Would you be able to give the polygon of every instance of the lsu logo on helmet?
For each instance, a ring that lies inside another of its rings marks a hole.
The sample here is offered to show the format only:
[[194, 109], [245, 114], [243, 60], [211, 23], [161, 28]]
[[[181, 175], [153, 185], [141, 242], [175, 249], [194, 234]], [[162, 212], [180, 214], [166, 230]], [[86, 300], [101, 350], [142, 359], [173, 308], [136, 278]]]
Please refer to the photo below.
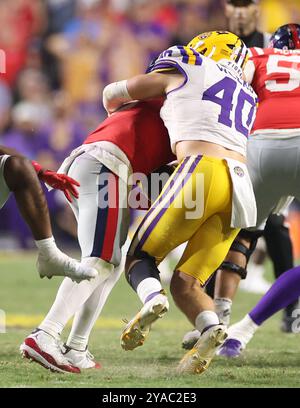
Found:
[[187, 46], [194, 49], [194, 50], [203, 55], [212, 59], [217, 62], [223, 59], [227, 59], [235, 62], [239, 67], [244, 68], [247, 58], [248, 51], [246, 46], [242, 40], [239, 37], [232, 33], [227, 31], [213, 31], [200, 34], [194, 38], [189, 42]]

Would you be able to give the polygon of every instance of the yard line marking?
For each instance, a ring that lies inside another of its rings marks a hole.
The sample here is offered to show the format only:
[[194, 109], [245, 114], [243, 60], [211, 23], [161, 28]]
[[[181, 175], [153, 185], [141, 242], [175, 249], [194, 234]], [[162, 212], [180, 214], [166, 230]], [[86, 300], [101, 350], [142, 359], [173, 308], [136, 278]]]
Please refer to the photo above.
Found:
[[[29, 329], [37, 327], [41, 323], [45, 316], [43, 315], [16, 314], [6, 314], [6, 328], [14, 328]], [[95, 324], [95, 328], [110, 329], [122, 329], [124, 325], [122, 318], [106, 317], [100, 317]], [[158, 321], [155, 326], [156, 327], [164, 329], [175, 329], [189, 330], [190, 326], [183, 318], [181, 322], [174, 319], [165, 319], [167, 320]], [[69, 322], [68, 326], [69, 328], [71, 324]]]

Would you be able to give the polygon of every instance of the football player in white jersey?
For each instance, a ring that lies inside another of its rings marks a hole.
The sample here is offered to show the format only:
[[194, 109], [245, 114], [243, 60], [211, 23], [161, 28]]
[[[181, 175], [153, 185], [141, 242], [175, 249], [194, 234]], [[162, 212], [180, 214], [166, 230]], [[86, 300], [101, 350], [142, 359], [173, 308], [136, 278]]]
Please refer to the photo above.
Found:
[[202, 373], [208, 366], [217, 348], [226, 338], [226, 331], [215, 312], [212, 299], [204, 292], [203, 287], [214, 271], [223, 261], [231, 244], [242, 227], [256, 225], [256, 205], [251, 183], [245, 161], [247, 138], [255, 117], [256, 105], [256, 95], [251, 87], [243, 79], [243, 68], [247, 58], [247, 48], [237, 36], [229, 32], [215, 31], [196, 36], [186, 47], [176, 46], [164, 51], [153, 65], [151, 73], [108, 85], [103, 92], [104, 105], [110, 114], [126, 102], [160, 96], [167, 96], [161, 111], [161, 116], [169, 132], [171, 145], [179, 164], [158, 198], [147, 213], [140, 225], [130, 246], [126, 267], [127, 280], [144, 304], [141, 310], [126, 326], [121, 337], [122, 348], [131, 350], [143, 344], [152, 323], [167, 312], [169, 306], [167, 297], [161, 285], [157, 266], [173, 248], [187, 241], [187, 246], [176, 268], [171, 281], [171, 292], [176, 304], [202, 334], [193, 349], [183, 357], [178, 367], [178, 372]]
[[[261, 102], [258, 111], [256, 122], [253, 129], [253, 137], [250, 141], [248, 148], [250, 167], [258, 205], [258, 221], [263, 219], [266, 215], [276, 204], [281, 195], [286, 196], [291, 195], [300, 198], [300, 164], [299, 160], [300, 130], [299, 108], [300, 102], [300, 24], [288, 24], [278, 28], [272, 36], [269, 49], [253, 48], [247, 71], [248, 81], [252, 81], [253, 86], [258, 89]], [[254, 309], [241, 321], [230, 328], [230, 338], [220, 354], [230, 357], [238, 356], [248, 343], [259, 326], [268, 318], [276, 312], [290, 303], [297, 300], [300, 294], [299, 287], [299, 268], [294, 268], [282, 275], [275, 283]], [[221, 282], [227, 277], [220, 275]]]
[[[245, 70], [247, 79], [258, 93], [259, 103], [256, 120], [253, 127], [253, 133], [249, 141], [247, 151], [248, 164], [257, 202], [258, 215], [257, 220], [259, 226], [277, 204], [276, 212], [281, 210], [278, 202], [285, 203], [281, 196], [294, 196], [300, 199], [300, 149], [300, 121], [299, 116], [300, 94], [300, 24], [289, 24], [281, 27], [273, 34], [270, 43], [270, 47], [265, 49], [255, 48], [251, 49], [252, 56], [249, 61]], [[238, 356], [259, 325], [275, 312], [296, 300], [300, 293], [297, 289], [299, 285], [299, 268], [295, 268], [284, 274], [277, 280], [258, 305], [244, 320], [229, 328], [230, 337], [222, 348], [220, 354], [231, 357]], [[233, 298], [241, 276], [227, 270], [218, 273], [217, 286], [218, 295]], [[237, 271], [245, 266], [242, 254], [231, 252], [231, 262], [236, 265]], [[247, 232], [243, 232], [245, 237], [243, 243], [246, 256], [251, 237], [247, 236]], [[235, 251], [240, 249], [236, 247]]]
[[[253, 47], [257, 47], [264, 48], [268, 46], [270, 40], [271, 34], [259, 31], [260, 13], [260, 8], [259, 1], [253, 0], [227, 0], [224, 6], [224, 12], [227, 19], [227, 29], [240, 37], [248, 48]], [[273, 264], [275, 279], [287, 270], [293, 267], [293, 256], [291, 240], [289, 234], [289, 226], [285, 219], [284, 215], [271, 214], [268, 219], [263, 234], [268, 252]], [[269, 288], [271, 284], [264, 277], [264, 269], [263, 264], [265, 259], [266, 253], [263, 248], [264, 244], [260, 239], [259, 246], [248, 267], [249, 272], [246, 279], [241, 286], [247, 291], [264, 294]], [[292, 323], [291, 316], [292, 312], [296, 305], [291, 305], [285, 310], [281, 325], [282, 331], [288, 331]], [[229, 316], [231, 303], [229, 300], [215, 298], [215, 303], [217, 303], [227, 316]], [[206, 289], [207, 293], [214, 297], [215, 275], [207, 285]]]

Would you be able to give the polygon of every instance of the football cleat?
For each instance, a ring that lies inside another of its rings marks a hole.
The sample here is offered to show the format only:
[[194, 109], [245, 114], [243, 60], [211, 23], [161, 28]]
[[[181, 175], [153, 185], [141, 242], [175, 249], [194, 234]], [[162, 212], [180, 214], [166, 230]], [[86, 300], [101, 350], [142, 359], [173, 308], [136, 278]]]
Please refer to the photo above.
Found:
[[228, 339], [226, 339], [222, 346], [219, 349], [216, 354], [220, 356], [231, 358], [235, 358], [240, 356], [243, 350], [242, 344], [239, 340], [232, 338]]
[[49, 369], [54, 372], [63, 373], [74, 373], [79, 374], [81, 370], [77, 367], [73, 366], [63, 354], [62, 354], [60, 346], [60, 342], [52, 336], [45, 332], [41, 330], [37, 330], [26, 338], [20, 347], [20, 350], [23, 357], [35, 362], [47, 369]]
[[180, 362], [176, 370], [178, 374], [188, 373], [191, 374], [201, 374], [206, 371], [210, 364], [212, 359], [216, 353], [217, 348], [224, 342], [227, 337], [226, 327], [223, 325], [214, 325], [208, 329], [201, 335], [199, 339], [194, 346], [190, 351], [186, 353]]
[[123, 331], [121, 335], [121, 347], [125, 350], [132, 350], [139, 346], [143, 345], [151, 329], [151, 325], [158, 319], [164, 316], [164, 314], [168, 311], [169, 307], [169, 303], [164, 291], [162, 290], [160, 293], [146, 303], [133, 319], [127, 324]]
[[98, 275], [97, 270], [89, 266], [84, 265], [75, 260], [76, 259], [71, 258], [59, 250], [54, 252], [52, 256], [46, 256], [40, 252], [37, 260], [37, 267], [40, 277], [42, 278], [46, 277], [50, 279], [54, 276], [63, 276], [71, 278], [74, 281], [79, 282], [83, 280], [89, 280], [96, 277]]
[[101, 368], [101, 364], [97, 362], [96, 362], [94, 357], [87, 349], [83, 351], [76, 350], [71, 348], [66, 345], [65, 344], [62, 348], [62, 352], [63, 354], [72, 366], [79, 368], [80, 370], [91, 369], [99, 369]]
[[184, 336], [182, 342], [182, 348], [184, 349], [191, 350], [199, 339], [201, 334], [200, 333], [196, 328], [195, 330], [187, 332]]
[[236, 323], [229, 327], [228, 332], [228, 337], [226, 341], [220, 348], [217, 353], [219, 355], [230, 358], [234, 357], [238, 357], [246, 347], [248, 343], [252, 338], [254, 334], [258, 327], [251, 319], [249, 315], [246, 315], [242, 320]]

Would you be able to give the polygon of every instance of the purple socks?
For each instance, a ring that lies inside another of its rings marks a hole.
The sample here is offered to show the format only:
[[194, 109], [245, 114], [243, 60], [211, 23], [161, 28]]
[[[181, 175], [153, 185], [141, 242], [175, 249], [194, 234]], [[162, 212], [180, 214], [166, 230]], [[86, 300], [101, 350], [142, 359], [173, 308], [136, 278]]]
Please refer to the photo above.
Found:
[[284, 308], [293, 302], [297, 300], [300, 295], [300, 266], [294, 268], [289, 270], [283, 274], [277, 279], [269, 290], [252, 310], [249, 314], [251, 318], [257, 325], [261, 325], [264, 321], [283, 308]]

